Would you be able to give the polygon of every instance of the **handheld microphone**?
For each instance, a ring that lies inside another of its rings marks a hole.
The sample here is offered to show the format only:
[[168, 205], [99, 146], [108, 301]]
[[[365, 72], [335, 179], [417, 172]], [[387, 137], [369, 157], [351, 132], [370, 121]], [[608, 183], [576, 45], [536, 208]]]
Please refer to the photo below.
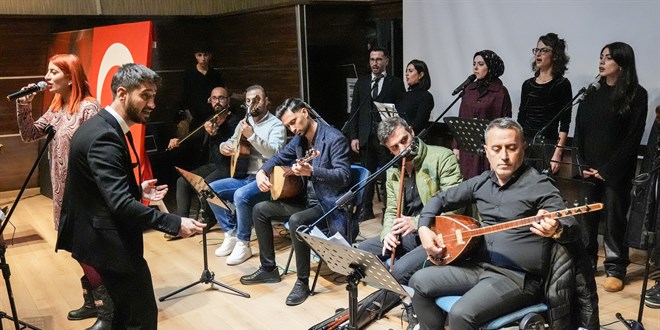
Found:
[[475, 74], [471, 74], [473, 75], [468, 76], [468, 78], [460, 85], [453, 91], [451, 95], [453, 96], [459, 93], [464, 90], [464, 88], [476, 79], [476, 75]]
[[9, 101], [13, 101], [16, 99], [35, 92], [39, 92], [45, 90], [47, 87], [47, 83], [44, 81], [40, 81], [35, 85], [19, 91], [7, 95], [7, 100]]

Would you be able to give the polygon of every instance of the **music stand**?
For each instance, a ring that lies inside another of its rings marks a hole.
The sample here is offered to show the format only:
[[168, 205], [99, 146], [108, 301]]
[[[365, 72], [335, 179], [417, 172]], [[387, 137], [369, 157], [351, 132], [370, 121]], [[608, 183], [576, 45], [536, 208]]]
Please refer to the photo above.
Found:
[[[214, 284], [234, 292], [246, 298], [250, 298], [249, 294], [229, 286], [214, 279], [214, 273], [208, 269], [207, 233], [210, 228], [206, 227], [202, 230], [203, 252], [203, 260], [204, 268], [199, 280], [167, 294], [159, 298], [159, 301], [163, 302], [170, 297], [201, 283], [206, 284], [211, 283], [211, 287]], [[207, 202], [220, 203], [223, 208], [230, 210], [230, 205], [218, 197], [215, 193], [201, 177], [177, 167], [177, 169], [185, 180], [197, 191], [200, 204], [200, 213], [204, 212], [202, 205]]]
[[483, 136], [489, 121], [483, 119], [473, 118], [447, 117], [444, 120], [457, 141], [461, 152], [466, 152], [480, 155], [484, 154], [483, 146], [485, 142]]
[[346, 288], [349, 293], [349, 323], [347, 329], [354, 330], [358, 330], [357, 315], [358, 310], [357, 285], [362, 281], [376, 287], [397, 293], [403, 296], [410, 296], [386, 268], [380, 259], [371, 253], [361, 250], [331, 242], [322, 238], [315, 237], [302, 231], [297, 234], [319, 255], [332, 271], [347, 276], [347, 286]]
[[[185, 170], [179, 167], [174, 167], [179, 173], [190, 185], [198, 194], [206, 190], [213, 191], [208, 185], [204, 178], [191, 172]], [[206, 201], [215, 205], [223, 208], [230, 212], [233, 217], [235, 210], [235, 205], [229, 201], [225, 201], [221, 199], [214, 193], [207, 197]], [[200, 210], [202, 209], [202, 205], [200, 203]]]

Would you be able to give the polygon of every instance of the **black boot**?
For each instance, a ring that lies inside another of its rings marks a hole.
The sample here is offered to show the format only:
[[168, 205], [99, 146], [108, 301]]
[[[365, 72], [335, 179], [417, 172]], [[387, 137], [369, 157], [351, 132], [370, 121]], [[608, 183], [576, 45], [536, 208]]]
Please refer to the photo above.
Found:
[[80, 320], [95, 317], [97, 316], [97, 311], [96, 307], [94, 303], [94, 299], [91, 286], [89, 282], [84, 275], [81, 279], [81, 286], [82, 284], [84, 302], [83, 306], [75, 310], [70, 311], [67, 316], [67, 320]]
[[112, 329], [113, 313], [113, 303], [105, 287], [102, 285], [93, 291], [93, 294], [97, 310], [97, 321], [90, 327], [85, 330], [108, 330]]

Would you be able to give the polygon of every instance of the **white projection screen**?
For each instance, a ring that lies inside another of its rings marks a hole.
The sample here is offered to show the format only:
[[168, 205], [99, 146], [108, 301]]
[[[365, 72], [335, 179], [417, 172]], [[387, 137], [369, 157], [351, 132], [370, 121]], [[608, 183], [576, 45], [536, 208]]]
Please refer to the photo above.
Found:
[[[496, 1], [480, 0], [403, 0], [403, 26], [404, 66], [412, 59], [424, 60], [428, 65], [432, 80], [431, 92], [436, 100], [431, 120], [435, 119], [454, 100], [450, 93], [471, 74], [472, 57], [476, 51], [487, 49], [495, 51], [505, 62], [505, 73], [501, 78], [511, 95], [513, 106], [513, 118], [517, 117], [522, 82], [533, 75], [531, 68], [532, 56], [531, 49], [535, 47], [539, 36], [552, 31], [567, 41], [567, 51], [570, 61], [566, 77], [571, 80], [574, 96], [579, 89], [593, 81], [598, 72], [599, 55], [603, 46], [614, 41], [621, 41], [630, 44], [635, 51], [637, 71], [640, 83], [649, 93], [649, 112], [645, 134], [642, 141], [646, 143], [655, 116], [654, 111], [656, 105], [660, 104], [660, 0], [549, 0], [545, 1], [505, 0]], [[457, 116], [460, 100], [450, 111], [446, 116]], [[577, 105], [573, 110], [570, 136], [572, 136]]]

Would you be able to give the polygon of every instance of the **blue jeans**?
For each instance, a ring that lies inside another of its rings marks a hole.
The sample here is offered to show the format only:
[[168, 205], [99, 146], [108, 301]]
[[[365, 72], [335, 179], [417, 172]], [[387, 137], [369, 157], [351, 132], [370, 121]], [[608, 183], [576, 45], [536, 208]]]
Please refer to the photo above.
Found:
[[236, 209], [235, 218], [225, 209], [210, 203], [209, 204], [220, 226], [228, 233], [236, 233], [237, 238], [244, 241], [250, 241], [251, 231], [253, 222], [252, 217], [252, 209], [258, 202], [269, 200], [270, 194], [261, 192], [258, 187], [253, 174], [243, 179], [227, 178], [215, 181], [209, 184], [212, 189], [224, 200], [235, 203]]

